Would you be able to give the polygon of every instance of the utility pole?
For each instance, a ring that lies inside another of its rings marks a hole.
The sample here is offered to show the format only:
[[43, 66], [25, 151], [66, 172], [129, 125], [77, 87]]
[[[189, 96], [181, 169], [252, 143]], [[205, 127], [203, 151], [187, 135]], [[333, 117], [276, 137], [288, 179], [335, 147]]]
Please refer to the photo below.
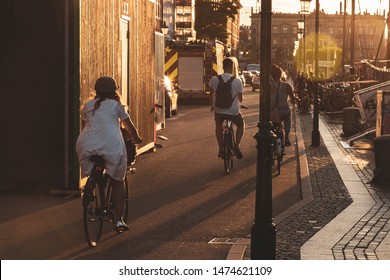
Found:
[[347, 33], [346, 28], [346, 12], [347, 0], [344, 0], [344, 5], [343, 22], [343, 40], [342, 57], [342, 74], [345, 74], [345, 67], [344, 67], [346, 60], [346, 37]]
[[315, 23], [315, 65], [314, 69], [315, 73], [314, 96], [314, 102], [313, 119], [312, 142], [311, 146], [315, 147], [319, 147], [320, 145], [319, 119], [319, 107], [318, 92], [319, 70], [319, 34], [319, 15], [320, 5], [319, 0], [316, 0]]
[[388, 32], [387, 43], [387, 68], [390, 68], [390, 0], [389, 1], [389, 3], [387, 17], [387, 28]]
[[350, 67], [354, 67], [355, 46], [355, 0], [352, 0], [352, 4], [351, 21], [351, 37], [350, 52], [351, 56], [350, 57]]
[[261, 0], [261, 48], [260, 59], [261, 75], [259, 103], [259, 121], [258, 126], [259, 130], [254, 137], [257, 142], [256, 190], [255, 199], [255, 216], [254, 223], [251, 229], [251, 260], [276, 260], [276, 228], [273, 222], [272, 211], [272, 143], [274, 135], [271, 129], [270, 114], [270, 86], [269, 82], [271, 63], [271, 39], [272, 17], [272, 0]]

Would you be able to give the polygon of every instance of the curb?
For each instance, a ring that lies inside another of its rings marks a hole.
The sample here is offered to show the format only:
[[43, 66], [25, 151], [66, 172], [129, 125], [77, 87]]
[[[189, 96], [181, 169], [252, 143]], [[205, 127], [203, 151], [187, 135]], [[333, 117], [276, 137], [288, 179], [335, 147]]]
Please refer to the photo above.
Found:
[[[306, 154], [300, 119], [296, 117], [295, 110], [292, 110], [292, 114], [295, 124], [296, 134], [297, 152], [298, 158], [299, 174], [297, 174], [298, 180], [300, 181], [302, 198], [299, 202], [291, 206], [274, 218], [274, 222], [276, 225], [315, 199], [313, 197], [308, 164]], [[246, 250], [250, 244], [250, 234], [245, 238], [239, 239], [236, 243], [232, 245], [225, 260], [242, 260], [244, 256]]]

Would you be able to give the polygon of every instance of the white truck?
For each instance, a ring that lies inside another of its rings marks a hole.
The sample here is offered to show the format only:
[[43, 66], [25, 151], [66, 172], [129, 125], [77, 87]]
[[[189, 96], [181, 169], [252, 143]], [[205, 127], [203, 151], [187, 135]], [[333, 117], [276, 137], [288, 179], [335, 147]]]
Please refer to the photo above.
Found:
[[182, 44], [178, 43], [166, 45], [165, 68], [165, 75], [167, 75], [174, 84], [177, 82], [180, 88], [179, 93], [179, 99], [192, 99], [207, 98], [210, 91], [208, 83], [212, 76], [223, 73], [222, 63], [224, 56], [224, 44], [218, 41], [211, 42], [202, 42], [186, 43]]

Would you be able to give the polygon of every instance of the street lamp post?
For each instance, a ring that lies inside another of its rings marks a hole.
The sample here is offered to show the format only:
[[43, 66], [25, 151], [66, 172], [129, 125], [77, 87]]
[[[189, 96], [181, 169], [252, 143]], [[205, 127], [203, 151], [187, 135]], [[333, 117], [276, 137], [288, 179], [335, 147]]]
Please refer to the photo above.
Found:
[[320, 7], [319, 0], [316, 0], [315, 26], [315, 66], [314, 71], [316, 82], [315, 80], [314, 89], [314, 104], [313, 119], [312, 142], [312, 147], [316, 147], [320, 146], [320, 140], [319, 123], [318, 92], [319, 70], [319, 55], [318, 51], [319, 43], [319, 11]]
[[272, 144], [274, 135], [271, 130], [270, 113], [270, 86], [269, 82], [271, 62], [271, 30], [272, 8], [272, 0], [261, 0], [261, 33], [260, 74], [261, 82], [259, 103], [260, 103], [259, 123], [258, 126], [259, 130], [254, 137], [257, 142], [256, 191], [255, 200], [255, 216], [254, 223], [251, 229], [251, 259], [264, 260], [269, 260], [276, 259], [276, 228], [273, 222], [272, 211]]
[[298, 22], [298, 39], [301, 40], [302, 40], [301, 57], [302, 63], [302, 70], [305, 70], [305, 52], [306, 54], [305, 46], [305, 42], [304, 37], [305, 39], [304, 31], [305, 27], [305, 23], [303, 19], [299, 19]]
[[300, 66], [302, 71], [304, 70], [303, 53], [303, 31], [299, 30], [297, 34], [299, 43], [300, 59], [301, 64]]
[[303, 13], [303, 21], [302, 19], [298, 20], [298, 25], [299, 29], [303, 30], [303, 44], [304, 58], [303, 56], [304, 62], [304, 70], [306, 70], [306, 48], [305, 44], [306, 32], [306, 15], [309, 14], [309, 9], [311, 1], [312, 0], [300, 0], [301, 12], [302, 15]]
[[303, 45], [303, 52], [302, 50], [303, 58], [303, 70], [306, 70], [306, 44], [305, 40], [306, 36], [305, 29], [305, 21], [306, 15], [304, 14], [303, 20], [301, 17], [298, 21], [298, 30], [299, 28], [298, 36], [301, 37]]

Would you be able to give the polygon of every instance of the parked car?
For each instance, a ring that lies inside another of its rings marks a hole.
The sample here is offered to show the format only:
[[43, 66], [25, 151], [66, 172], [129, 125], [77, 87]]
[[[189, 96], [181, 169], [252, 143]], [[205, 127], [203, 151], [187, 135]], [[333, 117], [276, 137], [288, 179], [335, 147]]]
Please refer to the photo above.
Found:
[[178, 94], [179, 86], [177, 85], [173, 85], [169, 77], [165, 76], [164, 77], [165, 97], [165, 117], [168, 118], [174, 115], [178, 115]]
[[255, 73], [257, 74], [253, 75], [252, 82], [252, 91], [255, 91], [256, 89], [260, 89], [260, 73]]
[[260, 64], [247, 64], [247, 70], [250, 71], [254, 71], [252, 70], [259, 72], [260, 72]]
[[251, 72], [249, 71], [242, 71], [243, 74], [245, 79], [246, 84], [251, 85], [252, 83], [252, 78], [253, 76]]
[[239, 77], [241, 81], [244, 88], [245, 88], [246, 84], [246, 81], [242, 71], [239, 71]]

